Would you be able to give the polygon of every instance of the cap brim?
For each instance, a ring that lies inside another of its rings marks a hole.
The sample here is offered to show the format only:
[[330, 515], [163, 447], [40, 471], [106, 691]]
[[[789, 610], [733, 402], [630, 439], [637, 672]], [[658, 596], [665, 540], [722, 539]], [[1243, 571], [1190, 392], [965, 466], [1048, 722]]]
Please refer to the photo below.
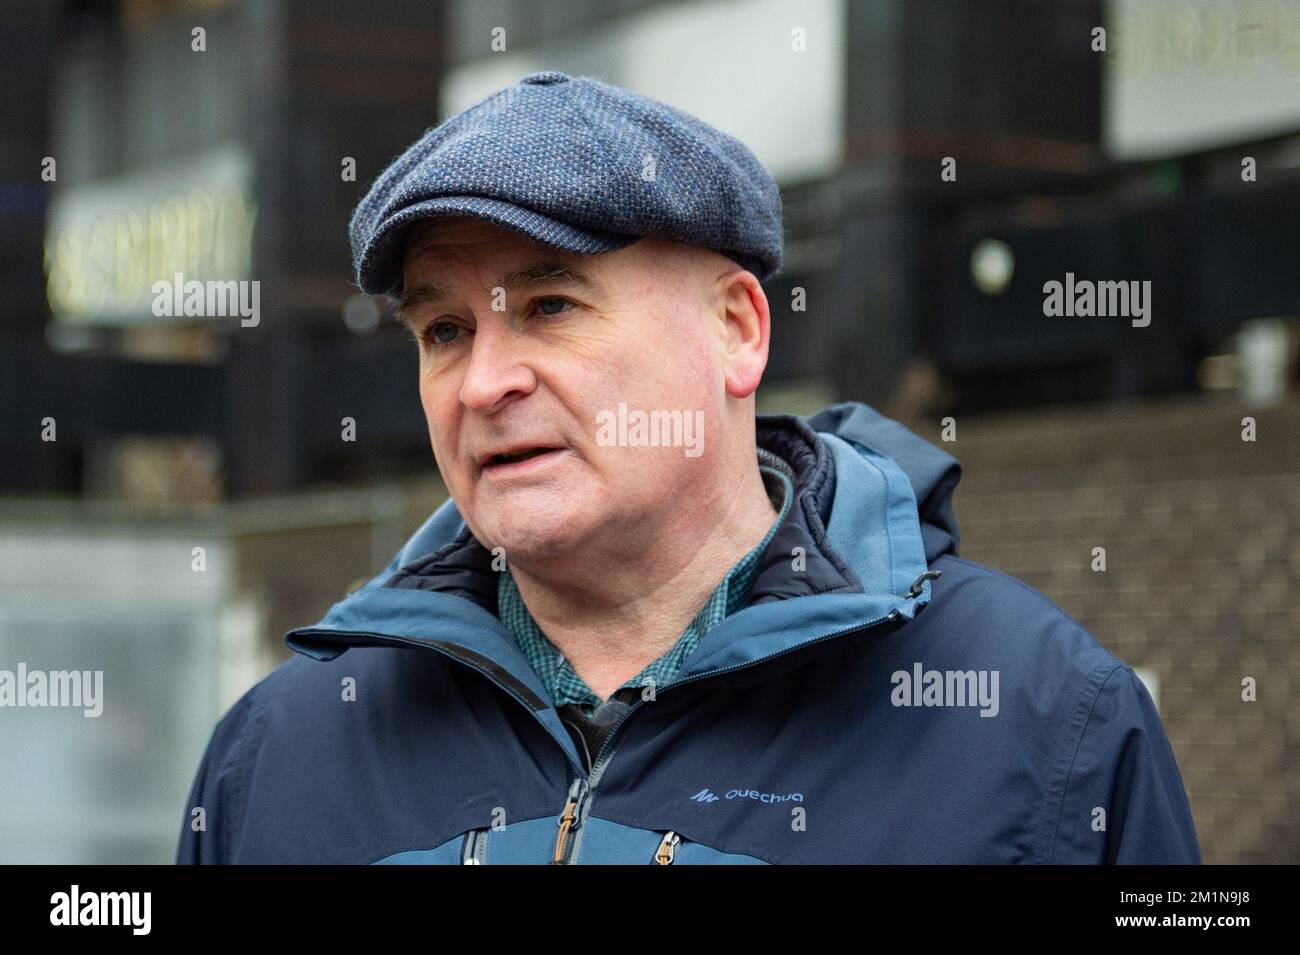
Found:
[[409, 228], [420, 220], [460, 215], [482, 219], [524, 235], [552, 248], [579, 254], [598, 254], [623, 248], [643, 238], [581, 228], [549, 217], [530, 209], [500, 200], [476, 196], [444, 196], [427, 199], [403, 208], [386, 219], [372, 236], [356, 264], [358, 285], [367, 294], [400, 294], [402, 285], [402, 247]]

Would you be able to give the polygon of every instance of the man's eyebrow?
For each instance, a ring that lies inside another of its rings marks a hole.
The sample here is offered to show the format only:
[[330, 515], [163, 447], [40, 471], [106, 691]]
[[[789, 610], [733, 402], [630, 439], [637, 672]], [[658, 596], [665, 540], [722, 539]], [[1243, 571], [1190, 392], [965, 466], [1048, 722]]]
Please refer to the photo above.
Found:
[[409, 310], [419, 305], [426, 304], [434, 304], [449, 297], [450, 291], [444, 287], [433, 284], [427, 283], [404, 288], [394, 317], [409, 330], [412, 326], [408, 316]]
[[559, 262], [542, 262], [504, 275], [499, 284], [508, 289], [550, 284], [567, 284], [581, 289], [593, 295], [601, 295], [604, 291], [600, 284], [579, 268]]
[[[557, 284], [567, 284], [596, 296], [604, 296], [604, 289], [595, 279], [577, 267], [557, 262], [541, 262], [503, 275], [497, 284], [505, 289], [515, 289]], [[396, 320], [410, 327], [407, 312], [416, 306], [437, 303], [450, 297], [450, 291], [445, 287], [429, 283], [423, 283], [404, 290], [396, 312]]]

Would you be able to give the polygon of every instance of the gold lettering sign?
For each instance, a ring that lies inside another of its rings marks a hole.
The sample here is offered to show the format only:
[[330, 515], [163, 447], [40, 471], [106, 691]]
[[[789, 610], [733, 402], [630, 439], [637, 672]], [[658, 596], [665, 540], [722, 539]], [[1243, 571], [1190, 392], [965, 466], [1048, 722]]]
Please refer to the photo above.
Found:
[[150, 306], [154, 281], [171, 280], [179, 273], [187, 280], [244, 280], [251, 272], [251, 255], [256, 206], [245, 187], [226, 174], [193, 185], [174, 181], [154, 191], [127, 183], [88, 188], [61, 198], [52, 215], [45, 246], [48, 303], [56, 317], [66, 321], [107, 324], [132, 324], [155, 321]]

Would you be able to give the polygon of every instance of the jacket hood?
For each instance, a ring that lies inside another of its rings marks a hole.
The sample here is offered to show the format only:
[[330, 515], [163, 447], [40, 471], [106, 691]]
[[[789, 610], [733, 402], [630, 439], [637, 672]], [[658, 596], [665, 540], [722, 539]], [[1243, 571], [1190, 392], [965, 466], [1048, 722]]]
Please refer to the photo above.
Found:
[[[761, 560], [748, 605], [711, 628], [679, 673], [675, 683], [763, 660], [813, 642], [887, 622], [905, 623], [930, 601], [931, 560], [957, 549], [957, 529], [950, 498], [961, 472], [955, 459], [864, 404], [844, 401], [808, 417], [760, 414], [756, 419], [756, 443], [789, 465], [796, 497]], [[415, 532], [384, 570], [333, 606], [321, 623], [288, 632], [285, 643], [306, 656], [328, 661], [352, 647], [402, 644], [432, 647], [481, 671], [535, 710], [548, 709], [547, 693], [496, 614], [497, 573], [491, 554], [473, 536], [450, 498]]]
[[857, 446], [871, 449], [892, 459], [906, 475], [918, 505], [918, 517], [923, 535], [927, 563], [944, 554], [957, 555], [959, 535], [952, 499], [953, 493], [961, 477], [961, 465], [956, 459], [897, 422], [884, 416], [863, 403], [850, 401], [832, 405], [807, 418], [807, 425], [815, 431], [831, 433]]

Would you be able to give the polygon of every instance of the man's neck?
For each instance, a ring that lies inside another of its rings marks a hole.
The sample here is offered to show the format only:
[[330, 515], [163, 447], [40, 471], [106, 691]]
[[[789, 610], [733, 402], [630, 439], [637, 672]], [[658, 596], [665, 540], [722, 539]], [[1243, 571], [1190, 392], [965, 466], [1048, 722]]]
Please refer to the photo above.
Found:
[[525, 605], [549, 641], [556, 646], [587, 685], [603, 699], [675, 645], [718, 584], [741, 558], [763, 539], [777, 515], [756, 464], [747, 473], [738, 494], [733, 486], [727, 500], [716, 502], [713, 508], [698, 499], [690, 510], [676, 515], [677, 524], [657, 529], [654, 541], [630, 548], [628, 540], [615, 541], [607, 552], [594, 552], [588, 547], [574, 562], [548, 560], [541, 575], [513, 563], [510, 569]]

